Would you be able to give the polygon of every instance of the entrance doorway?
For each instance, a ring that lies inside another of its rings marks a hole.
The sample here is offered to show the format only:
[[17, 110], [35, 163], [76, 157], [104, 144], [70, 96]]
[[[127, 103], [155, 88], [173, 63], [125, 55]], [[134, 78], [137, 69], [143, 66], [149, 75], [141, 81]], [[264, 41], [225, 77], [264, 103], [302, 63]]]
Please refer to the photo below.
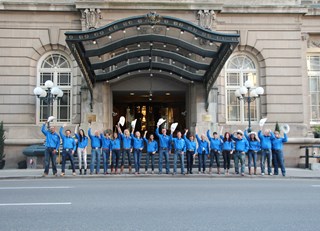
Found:
[[157, 122], [161, 117], [166, 120], [164, 125], [168, 130], [173, 122], [178, 122], [178, 126], [176, 130], [183, 130], [186, 126], [186, 96], [184, 91], [166, 92], [161, 91], [157, 92], [153, 92], [146, 95], [146, 91], [135, 92], [113, 91], [113, 123], [114, 127], [118, 123], [120, 116], [124, 116], [127, 119], [124, 128], [131, 128], [131, 121], [137, 119], [135, 130], [143, 133], [147, 130], [150, 133], [154, 133], [156, 128]]

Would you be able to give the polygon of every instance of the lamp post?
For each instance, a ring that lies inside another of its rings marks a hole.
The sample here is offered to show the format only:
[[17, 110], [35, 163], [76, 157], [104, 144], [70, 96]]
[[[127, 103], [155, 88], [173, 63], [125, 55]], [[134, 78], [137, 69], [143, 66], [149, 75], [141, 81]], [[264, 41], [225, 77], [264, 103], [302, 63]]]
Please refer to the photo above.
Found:
[[[47, 80], [45, 83], [45, 85], [46, 89], [44, 90], [43, 88], [39, 87], [34, 88], [34, 94], [41, 100], [42, 100], [47, 103], [47, 116], [49, 117], [51, 114], [51, 105], [57, 98], [61, 98], [63, 95], [63, 91], [59, 88], [55, 86], [55, 88], [53, 83], [51, 80]], [[48, 121], [48, 129], [50, 126], [50, 121]]]
[[[235, 91], [235, 95], [239, 100], [243, 100], [248, 103], [248, 124], [249, 122], [248, 129], [249, 134], [251, 131], [251, 118], [250, 107], [250, 103], [256, 100], [256, 98], [258, 98], [264, 93], [264, 89], [262, 87], [258, 87], [250, 91], [253, 87], [253, 85], [251, 81], [249, 80], [247, 80], [244, 85]], [[246, 96], [247, 92], [249, 94]]]

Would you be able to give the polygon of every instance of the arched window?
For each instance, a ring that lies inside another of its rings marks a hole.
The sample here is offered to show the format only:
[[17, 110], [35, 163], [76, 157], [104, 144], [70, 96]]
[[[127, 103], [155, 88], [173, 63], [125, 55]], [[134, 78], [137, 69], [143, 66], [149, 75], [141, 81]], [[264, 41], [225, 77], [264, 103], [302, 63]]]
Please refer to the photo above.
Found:
[[311, 55], [307, 56], [307, 64], [309, 81], [310, 105], [310, 123], [314, 124], [316, 123], [320, 123], [320, 55], [318, 54], [316, 55]]
[[[39, 63], [38, 68], [38, 86], [43, 87], [47, 80], [51, 80], [54, 84], [54, 86], [58, 86], [64, 93], [62, 98], [58, 100], [55, 100], [51, 106], [51, 111], [53, 116], [57, 118], [56, 121], [59, 122], [71, 122], [71, 109], [72, 101], [71, 103], [72, 89], [72, 69], [70, 63], [67, 58], [63, 55], [55, 52], [51, 52], [44, 57]], [[38, 108], [39, 122], [45, 122], [50, 115], [47, 115], [47, 103], [41, 100]]]
[[[252, 59], [246, 55], [243, 54], [234, 56], [227, 62], [226, 69], [225, 87], [226, 91], [226, 117], [228, 122], [241, 122], [248, 121], [248, 106], [246, 102], [241, 101], [236, 98], [234, 93], [239, 87], [244, 86], [245, 81], [249, 80], [253, 83], [254, 87], [258, 87], [257, 75], [257, 71], [256, 66]], [[256, 100], [250, 104], [250, 113], [252, 121], [257, 121], [259, 116], [258, 115], [258, 104]]]

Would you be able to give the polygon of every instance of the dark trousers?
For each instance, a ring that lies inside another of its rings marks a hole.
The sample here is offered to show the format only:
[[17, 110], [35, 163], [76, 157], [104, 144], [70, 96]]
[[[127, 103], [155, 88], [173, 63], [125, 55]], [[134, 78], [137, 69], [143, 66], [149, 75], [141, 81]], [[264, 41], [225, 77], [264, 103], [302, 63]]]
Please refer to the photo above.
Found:
[[56, 174], [57, 173], [56, 162], [56, 153], [53, 153], [54, 148], [46, 148], [45, 153], [45, 168], [44, 173], [47, 174], [49, 173], [50, 160], [51, 160], [52, 166], [53, 174]]
[[216, 150], [211, 150], [210, 153], [210, 163], [209, 167], [211, 168], [213, 165], [214, 161], [216, 162], [217, 166], [217, 168], [220, 168], [220, 164], [219, 162], [220, 156], [220, 152]]
[[147, 171], [149, 166], [149, 160], [151, 157], [151, 168], [153, 172], [154, 170], [154, 164], [155, 154], [151, 153], [153, 152], [148, 152], [146, 156], [146, 162], [145, 171]]
[[188, 151], [186, 152], [187, 162], [187, 171], [188, 173], [192, 173], [193, 163], [193, 159], [194, 151]]
[[65, 171], [66, 158], [69, 157], [69, 159], [71, 163], [72, 171], [75, 172], [75, 167], [73, 158], [72, 149], [67, 149], [69, 150], [63, 149], [62, 154], [62, 161], [61, 172], [64, 173]]
[[202, 167], [203, 172], [205, 172], [206, 168], [206, 164], [207, 154], [205, 154], [205, 152], [201, 154], [198, 153], [198, 169], [200, 173]]
[[120, 155], [121, 154], [119, 149], [116, 149], [112, 150], [112, 161], [111, 165], [115, 168], [116, 171], [118, 168], [119, 163]]
[[121, 166], [124, 166], [125, 160], [125, 156], [127, 155], [128, 162], [128, 166], [131, 166], [131, 160], [130, 149], [125, 149], [122, 151]]
[[223, 150], [222, 154], [223, 156], [224, 163], [224, 167], [225, 171], [227, 168], [229, 171], [230, 167], [231, 154], [231, 150]]

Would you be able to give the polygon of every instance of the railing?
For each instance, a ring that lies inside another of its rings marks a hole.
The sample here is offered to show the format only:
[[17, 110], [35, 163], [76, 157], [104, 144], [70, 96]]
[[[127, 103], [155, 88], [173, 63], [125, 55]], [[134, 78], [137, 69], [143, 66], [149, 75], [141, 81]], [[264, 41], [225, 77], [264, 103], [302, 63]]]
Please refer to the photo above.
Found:
[[305, 168], [309, 168], [309, 158], [320, 158], [320, 155], [315, 155], [315, 154], [314, 152], [311, 156], [309, 153], [309, 148], [313, 148], [312, 149], [316, 148], [320, 148], [320, 145], [304, 145], [299, 147], [301, 148], [299, 149], [305, 148], [305, 154], [304, 156], [300, 156], [300, 158], [305, 158]]

